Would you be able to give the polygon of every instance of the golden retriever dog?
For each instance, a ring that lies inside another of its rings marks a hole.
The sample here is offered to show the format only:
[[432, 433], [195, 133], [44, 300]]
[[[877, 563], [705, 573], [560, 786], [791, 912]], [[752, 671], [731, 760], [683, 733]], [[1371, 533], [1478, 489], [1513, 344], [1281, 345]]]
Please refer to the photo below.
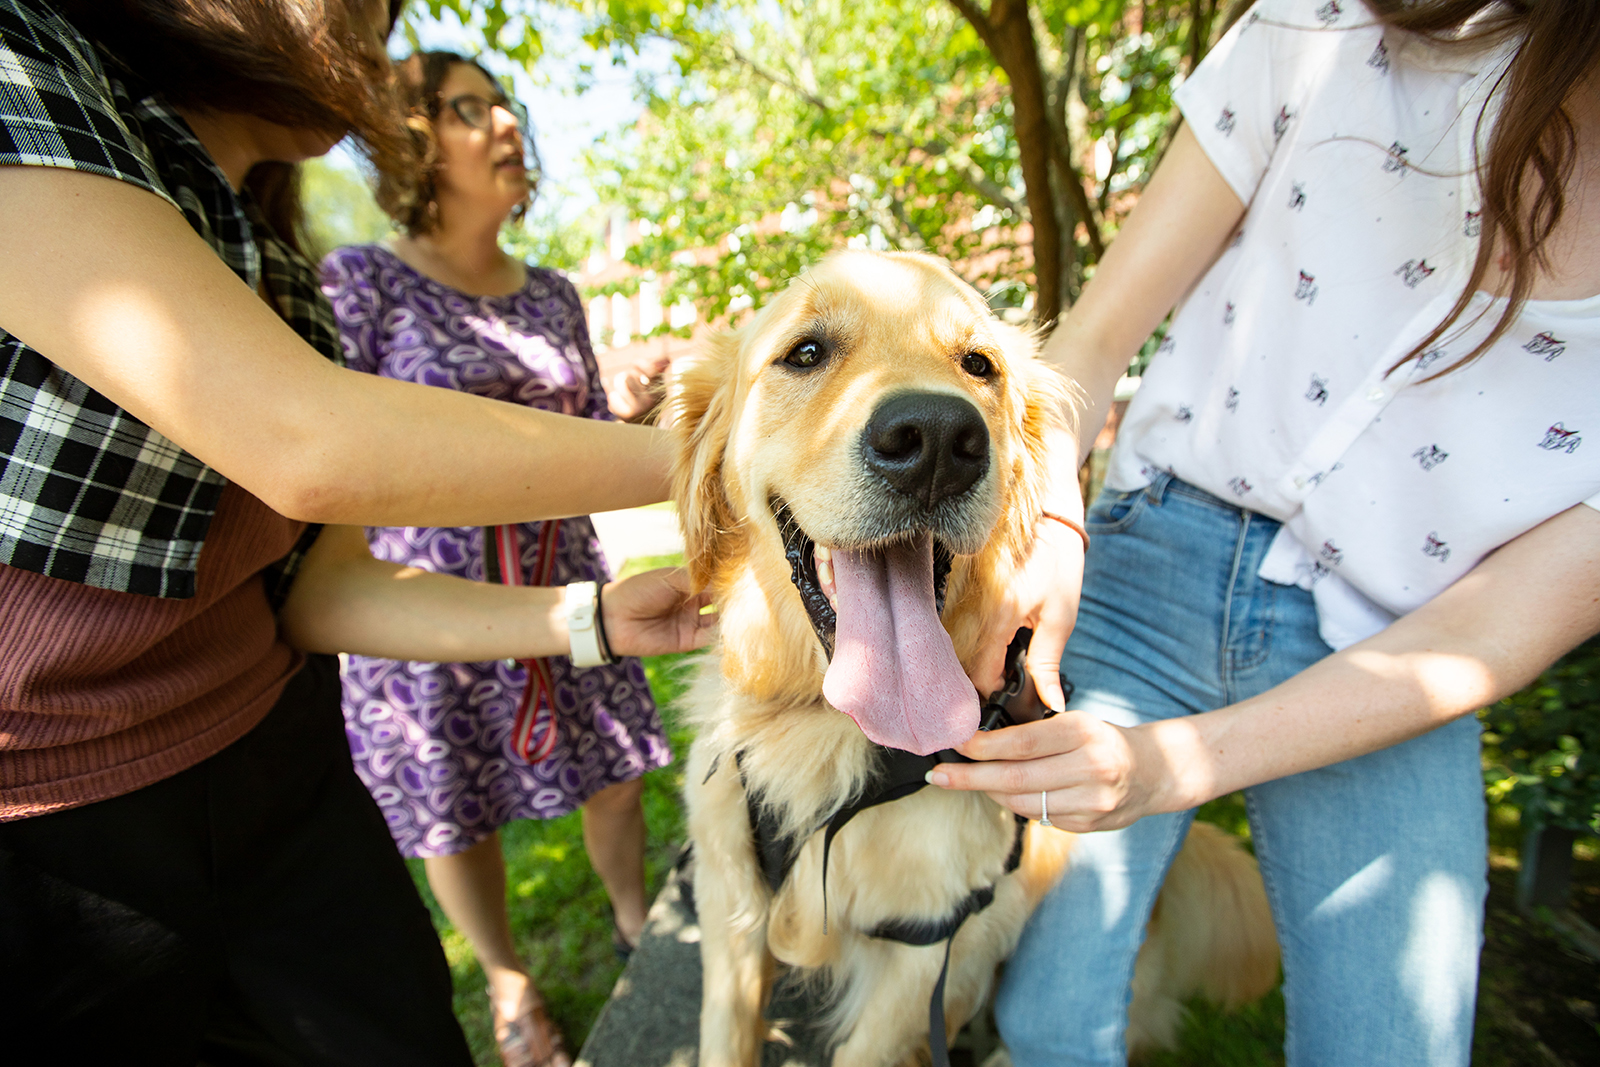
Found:
[[[702, 1067], [751, 1067], [760, 1061], [766, 1000], [779, 967], [797, 969], [820, 985], [834, 1067], [888, 1067], [939, 1059], [946, 1041], [980, 1008], [1030, 912], [1068, 862], [1072, 835], [1022, 822], [985, 795], [918, 787], [931, 755], [958, 745], [979, 729], [980, 703], [964, 670], [988, 638], [1001, 593], [1027, 557], [1042, 504], [1046, 434], [1065, 408], [1070, 386], [1036, 359], [1032, 337], [994, 318], [981, 298], [934, 258], [911, 254], [840, 253], [803, 276], [740, 329], [723, 334], [673, 372], [666, 407], [677, 445], [676, 496], [695, 584], [712, 589], [722, 617], [720, 643], [702, 662], [687, 699], [698, 730], [685, 773], [705, 981], [699, 1046]], [[1199, 992], [1231, 1005], [1262, 995], [1275, 981], [1279, 961], [1263, 890], [1251, 859], [1226, 836], [1196, 825], [1160, 900], [1135, 980], [1130, 1040], [1137, 1046], [1173, 1042], [1185, 999]]]

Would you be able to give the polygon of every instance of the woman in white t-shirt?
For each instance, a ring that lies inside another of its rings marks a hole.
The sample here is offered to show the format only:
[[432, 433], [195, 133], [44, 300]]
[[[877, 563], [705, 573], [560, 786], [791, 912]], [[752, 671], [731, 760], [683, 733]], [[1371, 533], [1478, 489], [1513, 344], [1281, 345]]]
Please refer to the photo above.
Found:
[[[1182, 302], [1125, 420], [1102, 493], [1085, 519], [1092, 538], [1078, 598], [1075, 534], [1046, 520], [1029, 580], [1049, 593], [1019, 593], [1018, 616], [1036, 624], [1034, 678], [1047, 705], [1064, 708], [1051, 654], [1072, 631], [1061, 668], [1077, 688], [1067, 714], [973, 739], [962, 751], [983, 762], [935, 770], [935, 785], [988, 791], [1017, 811], [1084, 833], [1067, 876], [1037, 912], [1001, 988], [998, 1021], [1016, 1064], [1123, 1063], [1130, 973], [1156, 891], [1198, 804], [1243, 787], [1284, 956], [1289, 1063], [1466, 1064], [1470, 1051], [1487, 856], [1475, 710], [1517, 689], [1600, 626], [1600, 444], [1581, 445], [1600, 431], [1600, 14], [1597, 4], [1403, 0], [1261, 0], [1177, 93], [1186, 122], [1121, 235], [1045, 353], [1083, 385], [1091, 401], [1083, 426], [1098, 425], [1120, 370], [1173, 304]], [[1065, 489], [1050, 510], [1074, 514]]]

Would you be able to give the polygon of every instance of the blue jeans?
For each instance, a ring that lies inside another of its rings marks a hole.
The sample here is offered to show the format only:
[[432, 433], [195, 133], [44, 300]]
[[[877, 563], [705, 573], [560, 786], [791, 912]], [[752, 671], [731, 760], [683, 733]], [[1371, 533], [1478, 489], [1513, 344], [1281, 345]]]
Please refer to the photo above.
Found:
[[[1287, 1016], [1286, 1055], [1290, 1067], [1469, 1063], [1486, 877], [1486, 840], [1477, 721], [1470, 716], [1408, 742], [1335, 765], [1259, 785], [1245, 792], [1252, 833], [1283, 951]], [[1309, 592], [1260, 580], [1255, 574], [1280, 525], [1163, 474], [1144, 491], [1100, 494], [1087, 516], [1094, 543], [1087, 559], [1082, 607], [1061, 668], [1077, 687], [1071, 706], [1124, 726], [1214, 709], [1267, 690], [1327, 655]], [[1159, 886], [1191, 823], [1193, 811], [1148, 817], [1122, 830], [1080, 836], [1067, 874], [1036, 911], [1006, 972], [996, 1003], [999, 1026], [1017, 1067], [1123, 1064], [1132, 967]]]

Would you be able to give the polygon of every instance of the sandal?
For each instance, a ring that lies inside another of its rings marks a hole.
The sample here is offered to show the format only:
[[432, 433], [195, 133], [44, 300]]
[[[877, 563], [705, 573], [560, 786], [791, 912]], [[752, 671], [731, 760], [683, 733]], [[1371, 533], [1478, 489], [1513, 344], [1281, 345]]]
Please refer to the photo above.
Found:
[[[572, 1060], [566, 1049], [560, 1030], [547, 1014], [541, 998], [530, 988], [532, 1002], [528, 1009], [514, 1018], [503, 1017], [491, 997], [491, 1014], [495, 1039], [503, 1064], [507, 1067], [572, 1067]], [[542, 1048], [545, 1053], [541, 1059], [537, 1050]]]
[[639, 945], [635, 942], [629, 942], [614, 917], [612, 941], [614, 953], [619, 962], [626, 965]]

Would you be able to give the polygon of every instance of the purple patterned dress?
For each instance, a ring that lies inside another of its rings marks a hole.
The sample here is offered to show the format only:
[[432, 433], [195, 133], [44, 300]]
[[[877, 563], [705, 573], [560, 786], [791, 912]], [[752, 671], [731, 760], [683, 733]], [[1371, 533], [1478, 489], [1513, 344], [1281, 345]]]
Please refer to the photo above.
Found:
[[[563, 657], [549, 658], [559, 725], [555, 749], [533, 766], [517, 756], [509, 738], [528, 672], [513, 661], [446, 664], [403, 662], [351, 655], [343, 668], [344, 716], [356, 769], [380, 806], [400, 850], [407, 856], [442, 856], [465, 850], [511, 819], [552, 817], [571, 812], [597, 791], [671, 762], [671, 752], [639, 660], [580, 670]], [[417, 273], [381, 245], [337, 249], [323, 262], [323, 289], [335, 311], [350, 368], [590, 418], [610, 418], [577, 291], [560, 272], [530, 267], [524, 289], [505, 297], [471, 297]], [[370, 528], [367, 537], [376, 558], [483, 581], [485, 536], [482, 528]], [[593, 526], [587, 516], [559, 521], [550, 584], [610, 578]], [[541, 523], [519, 526], [524, 582], [537, 572]]]

